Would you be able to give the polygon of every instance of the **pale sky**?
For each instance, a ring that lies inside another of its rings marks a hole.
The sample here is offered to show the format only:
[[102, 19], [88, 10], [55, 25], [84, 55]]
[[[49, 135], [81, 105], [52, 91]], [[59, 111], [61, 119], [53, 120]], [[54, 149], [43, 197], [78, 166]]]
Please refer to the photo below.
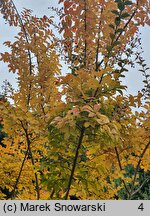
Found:
[[[41, 16], [44, 15], [51, 16], [52, 14], [51, 10], [48, 9], [48, 7], [58, 7], [58, 0], [14, 0], [14, 4], [15, 3], [18, 10], [21, 11], [22, 8], [28, 8], [33, 10], [33, 15]], [[130, 69], [129, 73], [128, 73], [126, 78], [124, 81], [124, 85], [125, 83], [128, 87], [128, 93], [135, 94], [136, 94], [138, 90], [140, 90], [143, 86], [141, 75], [137, 70], [138, 69]], [[16, 28], [10, 27], [9, 25], [5, 24], [5, 22], [2, 17], [2, 15], [0, 15], [0, 52], [2, 52], [7, 51], [3, 44], [4, 41], [11, 40], [12, 42], [14, 34], [16, 34]], [[143, 56], [146, 61], [149, 67], [150, 65], [150, 44], [149, 40], [150, 34], [150, 29], [147, 25], [146, 27], [140, 29], [142, 41], [142, 44], [144, 52]], [[0, 87], [5, 79], [6, 79], [11, 83], [13, 87], [17, 86], [15, 77], [12, 73], [8, 73], [7, 65], [0, 62]], [[63, 72], [64, 74], [67, 69], [65, 65], [63, 68]]]

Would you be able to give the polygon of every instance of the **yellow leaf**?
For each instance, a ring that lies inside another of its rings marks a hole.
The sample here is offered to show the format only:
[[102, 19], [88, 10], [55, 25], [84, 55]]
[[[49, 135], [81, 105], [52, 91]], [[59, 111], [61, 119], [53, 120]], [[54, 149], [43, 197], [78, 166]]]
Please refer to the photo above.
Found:
[[90, 126], [90, 122], [85, 122], [84, 125], [85, 129], [86, 128]]

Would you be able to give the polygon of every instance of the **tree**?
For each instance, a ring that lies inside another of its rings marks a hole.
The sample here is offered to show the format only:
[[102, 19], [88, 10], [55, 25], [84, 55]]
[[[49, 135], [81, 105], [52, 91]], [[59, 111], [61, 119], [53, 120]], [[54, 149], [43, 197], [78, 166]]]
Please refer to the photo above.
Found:
[[[7, 187], [12, 191], [11, 197], [15, 196], [16, 189], [20, 187], [21, 194], [18, 195], [22, 198], [26, 198], [26, 193], [29, 193], [27, 198], [34, 198], [35, 191], [34, 190], [36, 187], [37, 199], [40, 199], [40, 189], [38, 173], [38, 166], [47, 142], [45, 136], [46, 128], [46, 116], [50, 111], [51, 106], [56, 106], [59, 102], [59, 95], [55, 85], [56, 75], [59, 74], [59, 69], [58, 56], [55, 50], [55, 41], [53, 41], [53, 35], [49, 28], [52, 21], [45, 16], [40, 19], [32, 16], [30, 10], [25, 9], [20, 17], [13, 1], [5, 1], [2, 5], [2, 13], [4, 13], [4, 18], [9, 21], [10, 25], [20, 26], [21, 30], [16, 37], [16, 41], [12, 44], [9, 40], [4, 44], [11, 49], [10, 53], [6, 52], [1, 55], [1, 60], [8, 63], [9, 71], [18, 73], [18, 78], [19, 90], [13, 94], [12, 99], [14, 103], [11, 106], [9, 103], [5, 103], [2, 110], [3, 114], [3, 121], [4, 129], [8, 136], [4, 141], [6, 148], [6, 152], [3, 151], [1, 163], [2, 168], [9, 158], [8, 171], [10, 165], [14, 176], [9, 178]], [[3, 171], [1, 176], [3, 181], [3, 176], [6, 176], [7, 169], [2, 169]], [[28, 192], [23, 190], [26, 184], [28, 185]], [[2, 185], [6, 186], [6, 182], [2, 181]], [[6, 14], [7, 13], [9, 17], [5, 17]], [[16, 168], [16, 163], [19, 166]]]
[[[4, 44], [10, 48], [10, 52], [1, 53], [1, 60], [8, 63], [9, 71], [18, 74], [18, 89], [12, 96], [13, 104], [3, 103], [2, 112], [4, 130], [9, 136], [2, 141], [6, 146], [6, 150], [2, 149], [1, 158], [1, 182], [2, 188], [6, 187], [11, 194], [9, 198], [32, 199], [69, 199], [113, 199], [117, 197], [127, 199], [133, 199], [148, 181], [149, 177], [141, 180], [140, 175], [141, 169], [145, 172], [149, 172], [150, 167], [149, 152], [150, 139], [149, 134], [149, 77], [147, 73], [149, 69], [143, 59], [138, 49], [140, 42], [138, 34], [138, 30], [141, 25], [149, 24], [148, 12], [150, 3], [146, 0], [133, 2], [126, 0], [99, 0], [60, 0], [59, 4], [63, 4], [63, 10], [57, 11], [60, 17], [61, 23], [57, 28], [62, 36], [59, 40], [52, 32], [53, 21], [47, 17], [38, 18], [32, 15], [30, 10], [24, 9], [20, 16], [13, 1], [1, 1], [1, 12], [8, 23], [14, 26], [19, 26], [20, 30], [14, 43], [8, 41]], [[140, 71], [144, 77], [144, 89], [138, 92], [136, 96], [126, 94], [126, 86], [122, 85], [121, 81], [130, 70], [129, 66], [141, 65]], [[72, 72], [61, 75], [59, 56], [63, 55]], [[139, 107], [138, 111], [134, 112], [132, 107]], [[124, 197], [120, 195], [122, 189], [126, 195]], [[132, 172], [128, 172], [128, 167], [133, 167]], [[3, 192], [0, 197], [4, 197]]]

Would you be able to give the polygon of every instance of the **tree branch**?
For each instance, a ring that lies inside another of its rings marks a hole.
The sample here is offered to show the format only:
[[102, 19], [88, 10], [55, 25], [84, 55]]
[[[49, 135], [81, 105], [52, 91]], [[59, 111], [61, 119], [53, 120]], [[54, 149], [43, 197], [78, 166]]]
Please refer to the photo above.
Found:
[[16, 190], [21, 176], [25, 162], [29, 151], [29, 150], [28, 148], [25, 154], [24, 159], [23, 159], [21, 167], [17, 178], [13, 189], [11, 193], [11, 199], [14, 199], [15, 191]]
[[[25, 128], [22, 121], [20, 121], [23, 129], [25, 133], [26, 137], [27, 144], [28, 146], [28, 150], [31, 157], [31, 161], [33, 166], [35, 166], [35, 164], [31, 148], [30, 144], [31, 146], [31, 141], [30, 141], [28, 133], [27, 128]], [[40, 198], [40, 193], [39, 182], [37, 173], [36, 172], [34, 173], [35, 177], [36, 186], [37, 196], [37, 200], [41, 199]]]
[[[124, 169], [122, 167], [120, 158], [119, 153], [117, 147], [115, 147], [115, 150], [118, 162], [120, 170], [122, 171]], [[122, 178], [121, 180], [128, 195], [129, 197], [130, 195], [130, 191], [129, 191], [125, 182]]]
[[80, 134], [79, 140], [76, 151], [73, 163], [73, 166], [71, 172], [70, 178], [68, 184], [67, 190], [66, 191], [65, 200], [69, 199], [68, 198], [68, 194], [69, 196], [70, 189], [74, 175], [74, 173], [77, 163], [78, 156], [79, 154], [79, 150], [81, 146], [84, 135], [85, 129], [86, 128], [82, 127]]

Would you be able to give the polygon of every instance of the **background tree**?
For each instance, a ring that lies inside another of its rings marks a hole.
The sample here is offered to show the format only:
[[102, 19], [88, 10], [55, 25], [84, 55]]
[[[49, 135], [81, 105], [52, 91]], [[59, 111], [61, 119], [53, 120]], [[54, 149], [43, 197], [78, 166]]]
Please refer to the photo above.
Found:
[[[47, 115], [51, 110], [51, 106], [55, 107], [59, 102], [59, 94], [55, 84], [57, 74], [59, 74], [59, 69], [58, 56], [55, 50], [55, 41], [53, 33], [49, 28], [52, 22], [52, 19], [46, 17], [38, 18], [31, 15], [31, 11], [26, 9], [25, 8], [20, 16], [13, 2], [14, 1], [4, 1], [1, 6], [1, 11], [5, 18], [9, 23], [11, 25], [20, 26], [20, 31], [16, 37], [16, 41], [12, 43], [8, 41], [4, 44], [10, 48], [10, 52], [1, 53], [1, 60], [8, 63], [9, 71], [18, 74], [18, 89], [11, 97], [13, 104], [6, 102], [2, 108], [2, 114], [4, 131], [8, 134], [8, 137], [4, 139], [3, 143], [6, 145], [6, 151], [2, 150], [1, 163], [1, 183], [2, 187], [6, 187], [10, 190], [12, 198], [17, 197], [24, 199], [28, 198], [35, 199], [35, 190], [39, 200], [40, 196], [40, 192], [39, 167], [40, 161], [46, 149], [47, 141], [45, 134], [47, 130], [46, 127], [47, 123]], [[3, 181], [4, 177], [6, 177], [7, 181]], [[9, 160], [9, 164], [5, 162]]]

